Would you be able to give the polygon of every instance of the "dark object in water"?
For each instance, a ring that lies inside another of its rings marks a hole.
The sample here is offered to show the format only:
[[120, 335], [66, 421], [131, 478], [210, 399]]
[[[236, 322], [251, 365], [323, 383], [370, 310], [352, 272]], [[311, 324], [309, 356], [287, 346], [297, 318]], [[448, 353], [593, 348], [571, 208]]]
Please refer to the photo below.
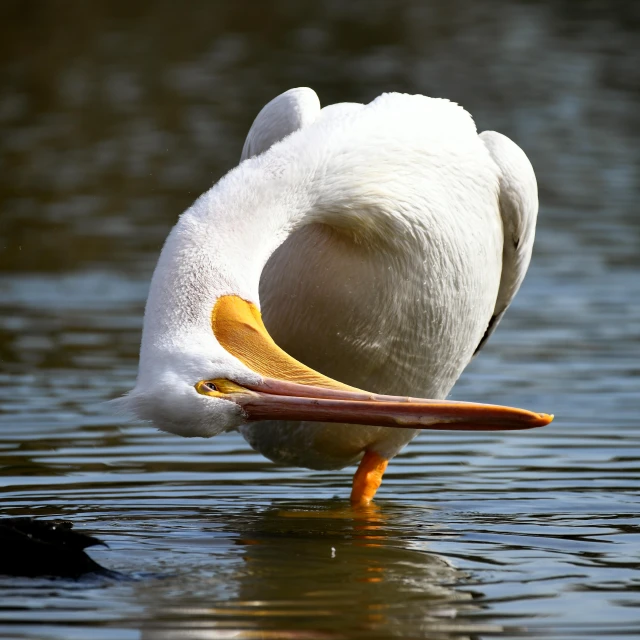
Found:
[[106, 544], [97, 538], [72, 530], [73, 525], [70, 521], [57, 520], [53, 521], [37, 520], [28, 517], [0, 518], [0, 574], [6, 575], [31, 577], [42, 576], [51, 576], [76, 578], [88, 573], [110, 574], [111, 572], [92, 560], [84, 551], [87, 547]]

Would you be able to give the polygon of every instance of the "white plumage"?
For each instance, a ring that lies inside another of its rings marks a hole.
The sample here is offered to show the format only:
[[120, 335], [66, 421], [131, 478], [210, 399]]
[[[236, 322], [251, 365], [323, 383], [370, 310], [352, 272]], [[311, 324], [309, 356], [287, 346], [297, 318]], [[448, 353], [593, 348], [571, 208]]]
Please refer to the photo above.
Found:
[[146, 311], [138, 382], [125, 401], [140, 418], [152, 420], [159, 428], [185, 435], [209, 436], [236, 427], [254, 448], [273, 460], [315, 468], [339, 468], [357, 461], [367, 450], [389, 460], [417, 434], [417, 430], [302, 421], [246, 422], [247, 414], [230, 396], [206, 396], [196, 390], [197, 381], [223, 379], [253, 389], [264, 377], [222, 346], [212, 330], [212, 310], [222, 296], [233, 296], [261, 308], [266, 328], [281, 348], [311, 368], [347, 384], [379, 393], [444, 398], [474, 354], [496, 325], [521, 284], [531, 257], [538, 203], [535, 175], [524, 153], [506, 137], [491, 131], [478, 135], [470, 114], [447, 100], [387, 93], [367, 105], [345, 104], [322, 108], [311, 89], [293, 89], [272, 100], [258, 115], [245, 142], [241, 163], [186, 210], [167, 240], [154, 275]]

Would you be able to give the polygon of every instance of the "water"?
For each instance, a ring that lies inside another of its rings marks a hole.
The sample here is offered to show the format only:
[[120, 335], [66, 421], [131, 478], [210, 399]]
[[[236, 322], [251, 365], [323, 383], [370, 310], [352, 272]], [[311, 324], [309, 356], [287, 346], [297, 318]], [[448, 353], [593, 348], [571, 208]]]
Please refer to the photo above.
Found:
[[[638, 426], [640, 365], [640, 228], [637, 212], [639, 152], [637, 28], [631, 5], [572, 15], [564, 5], [491, 3], [485, 10], [459, 1], [431, 9], [421, 3], [317, 3], [311, 16], [287, 2], [255, 10], [240, 2], [231, 7], [194, 3], [179, 16], [170, 5], [7, 3], [1, 8], [0, 157], [0, 359], [0, 464], [1, 514], [67, 518], [110, 545], [89, 551], [97, 561], [126, 575], [128, 579], [38, 580], [0, 578], [0, 636], [10, 638], [343, 638], [640, 637], [640, 430]], [[185, 440], [124, 422], [103, 403], [133, 385], [144, 301], [156, 253], [177, 213], [236, 161], [250, 120], [265, 101], [280, 90], [308, 82], [324, 100], [368, 100], [387, 88], [447, 95], [468, 106], [482, 128], [496, 128], [512, 136], [529, 152], [540, 180], [542, 204], [534, 262], [524, 286], [498, 331], [455, 388], [454, 397], [529, 407], [557, 414], [552, 426], [530, 433], [489, 434], [425, 433], [391, 463], [374, 508], [354, 514], [345, 506], [352, 471], [318, 472], [276, 466], [257, 455], [235, 433], [211, 440]]]

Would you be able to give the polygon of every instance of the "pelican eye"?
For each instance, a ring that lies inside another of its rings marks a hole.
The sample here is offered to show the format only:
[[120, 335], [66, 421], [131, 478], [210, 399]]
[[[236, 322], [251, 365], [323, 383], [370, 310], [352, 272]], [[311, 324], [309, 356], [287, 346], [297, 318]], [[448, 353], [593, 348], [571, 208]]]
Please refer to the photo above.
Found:
[[207, 380], [200, 380], [195, 386], [196, 391], [201, 394], [211, 396], [220, 396], [220, 388], [215, 382]]
[[210, 380], [200, 380], [195, 386], [196, 391], [201, 394], [216, 397], [224, 397], [230, 394], [239, 393], [247, 393], [246, 389], [238, 384], [228, 380], [221, 378], [220, 379]]

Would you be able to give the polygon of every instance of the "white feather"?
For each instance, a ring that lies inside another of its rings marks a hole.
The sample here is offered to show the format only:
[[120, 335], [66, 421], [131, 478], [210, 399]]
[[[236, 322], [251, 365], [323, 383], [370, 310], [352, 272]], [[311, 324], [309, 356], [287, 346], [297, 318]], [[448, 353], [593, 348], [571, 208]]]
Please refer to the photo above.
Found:
[[476, 351], [481, 349], [495, 329], [522, 283], [530, 262], [533, 246], [538, 208], [538, 199], [537, 184], [533, 168], [523, 151], [507, 137], [494, 131], [485, 131], [479, 136], [486, 146], [499, 169], [499, 205], [504, 229], [503, 263], [500, 286], [495, 308], [484, 336]]
[[[242, 162], [185, 212], [168, 238], [154, 275], [145, 316], [139, 378], [128, 402], [137, 415], [181, 435], [210, 435], [238, 427], [250, 444], [271, 459], [314, 468], [338, 468], [356, 461], [367, 447], [389, 459], [416, 435], [416, 431], [316, 423], [267, 423], [243, 425], [232, 403], [199, 396], [192, 388], [197, 380], [220, 377], [243, 382], [255, 381], [257, 375], [221, 348], [211, 331], [210, 312], [219, 296], [232, 293], [261, 306], [270, 335], [290, 354], [323, 373], [354, 386], [380, 392], [438, 398], [444, 398], [474, 354], [495, 312], [502, 313], [520, 284], [529, 260], [537, 207], [535, 180], [525, 155], [511, 142], [491, 133], [479, 137], [469, 113], [449, 101], [418, 96], [384, 94], [368, 105], [334, 105], [318, 112], [317, 96], [309, 89], [295, 89], [275, 99], [260, 112], [244, 145]], [[503, 229], [522, 238], [515, 252], [503, 242]]]
[[241, 161], [264, 152], [276, 142], [280, 141], [290, 134], [312, 123], [320, 112], [320, 102], [315, 92], [308, 88], [296, 88], [287, 91], [270, 101], [260, 112], [254, 121], [247, 136], [241, 155]]

